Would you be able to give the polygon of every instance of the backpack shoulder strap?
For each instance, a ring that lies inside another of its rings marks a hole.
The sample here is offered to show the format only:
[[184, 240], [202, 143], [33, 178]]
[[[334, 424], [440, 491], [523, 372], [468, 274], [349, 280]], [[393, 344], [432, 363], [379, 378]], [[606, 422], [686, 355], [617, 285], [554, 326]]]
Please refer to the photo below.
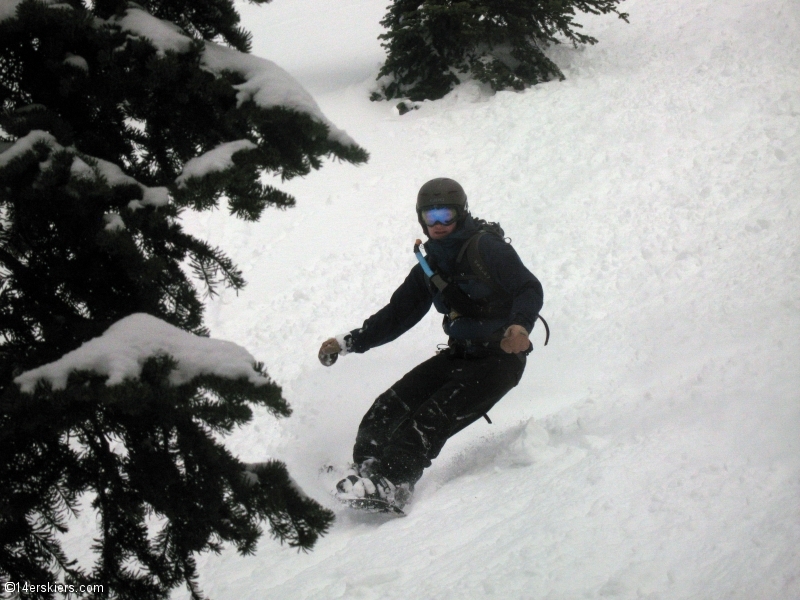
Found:
[[479, 243], [481, 238], [490, 232], [482, 230], [477, 232], [464, 243], [457, 256], [456, 264], [460, 265], [465, 255], [469, 266], [472, 272], [481, 282], [486, 284], [496, 292], [504, 293], [504, 290], [494, 281], [489, 272], [485, 262], [481, 256], [479, 249]]
[[[482, 230], [477, 232], [464, 243], [458, 254], [456, 264], [460, 265], [462, 260], [466, 254], [469, 265], [473, 273], [484, 283], [490, 287], [495, 291], [501, 293], [507, 293], [492, 279], [487, 267], [480, 254], [478, 246], [481, 238], [486, 234], [491, 232]], [[541, 315], [537, 315], [537, 319], [542, 321], [546, 331], [545, 346], [548, 344], [550, 336], [550, 329], [548, 323]]]

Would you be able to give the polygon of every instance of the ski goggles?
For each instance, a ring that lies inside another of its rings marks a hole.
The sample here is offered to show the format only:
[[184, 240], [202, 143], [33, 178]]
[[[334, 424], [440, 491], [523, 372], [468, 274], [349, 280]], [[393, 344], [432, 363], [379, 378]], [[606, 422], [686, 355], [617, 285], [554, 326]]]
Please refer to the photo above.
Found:
[[425, 225], [431, 227], [438, 223], [445, 226], [449, 226], [457, 221], [460, 213], [456, 207], [448, 206], [441, 206], [422, 209], [420, 215]]

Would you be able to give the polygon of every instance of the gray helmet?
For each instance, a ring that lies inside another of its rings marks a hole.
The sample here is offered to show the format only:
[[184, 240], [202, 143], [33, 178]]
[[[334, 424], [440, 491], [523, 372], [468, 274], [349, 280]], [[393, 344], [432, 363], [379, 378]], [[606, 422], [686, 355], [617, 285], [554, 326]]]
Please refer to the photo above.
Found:
[[462, 217], [467, 211], [467, 197], [465, 192], [461, 185], [452, 179], [446, 178], [437, 178], [429, 181], [422, 186], [418, 193], [416, 205], [416, 210], [418, 214], [422, 209], [435, 206], [457, 206]]

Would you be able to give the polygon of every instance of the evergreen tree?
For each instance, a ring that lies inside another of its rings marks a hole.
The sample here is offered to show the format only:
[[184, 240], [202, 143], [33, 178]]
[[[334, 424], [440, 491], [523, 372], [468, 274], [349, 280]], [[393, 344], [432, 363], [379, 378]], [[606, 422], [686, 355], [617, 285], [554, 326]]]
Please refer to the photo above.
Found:
[[[164, 598], [182, 582], [199, 598], [194, 555], [232, 543], [241, 553], [253, 552], [265, 520], [274, 538], [307, 549], [332, 523], [332, 514], [301, 493], [279, 461], [247, 467], [227, 451], [218, 438], [251, 419], [251, 406], [263, 406], [279, 417], [290, 413], [280, 389], [256, 363], [249, 374], [201, 373], [177, 380], [181, 359], [159, 349], [141, 358], [141, 372], [114, 383], [98, 369], [74, 369], [63, 386], [46, 379], [23, 391], [19, 375], [56, 361], [133, 313], [145, 313], [197, 336], [204, 336], [202, 294], [213, 294], [221, 285], [241, 290], [245, 282], [233, 262], [219, 249], [184, 232], [180, 224], [181, 211], [212, 209], [225, 197], [230, 213], [254, 221], [267, 206], [291, 207], [295, 199], [259, 179], [265, 171], [288, 179], [318, 169], [326, 156], [360, 164], [368, 154], [326, 120], [310, 96], [274, 64], [249, 54], [250, 35], [241, 28], [232, 0], [93, 0], [5, 0], [0, 6], [0, 397], [0, 578], [8, 581], [94, 583], [106, 586], [96, 597]], [[82, 568], [61, 548], [60, 535], [86, 497], [98, 515], [94, 568]], [[50, 597], [54, 594], [23, 591], [22, 597]]]
[[495, 90], [513, 89], [518, 90], [555, 78], [564, 79], [557, 65], [544, 54], [544, 49], [565, 39], [575, 45], [596, 43], [597, 39], [579, 32], [581, 25], [574, 21], [576, 10], [596, 14], [614, 13], [626, 21], [627, 14], [618, 12], [617, 6], [623, 0], [394, 0], [381, 23], [387, 31], [380, 36], [388, 56], [379, 73], [380, 90], [372, 95], [373, 100], [399, 98], [407, 98], [414, 101], [441, 98], [461, 82], [460, 76], [467, 74], [477, 80], [488, 84]]

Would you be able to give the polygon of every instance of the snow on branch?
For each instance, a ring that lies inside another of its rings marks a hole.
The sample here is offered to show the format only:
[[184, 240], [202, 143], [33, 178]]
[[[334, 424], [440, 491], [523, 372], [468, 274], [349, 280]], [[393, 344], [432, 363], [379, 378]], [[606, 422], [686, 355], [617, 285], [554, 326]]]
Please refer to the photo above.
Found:
[[25, 136], [19, 139], [8, 148], [0, 154], [0, 169], [6, 166], [12, 161], [22, 156], [33, 149], [38, 143], [43, 142], [55, 150], [63, 150], [63, 148], [52, 134], [41, 130], [33, 130]]
[[181, 385], [203, 374], [213, 375], [233, 379], [245, 378], [255, 385], [264, 385], [270, 382], [254, 369], [255, 359], [247, 350], [231, 342], [201, 337], [184, 331], [148, 314], [139, 313], [128, 316], [113, 325], [101, 336], [91, 340], [54, 362], [23, 373], [14, 380], [25, 393], [32, 393], [38, 381], [43, 380], [49, 382], [54, 389], [65, 389], [69, 373], [78, 370], [91, 371], [108, 377], [106, 385], [121, 384], [124, 380], [138, 378], [145, 362], [152, 357], [167, 355], [177, 360], [177, 367], [170, 375], [170, 384]]
[[[66, 148], [59, 144], [54, 136], [46, 131], [34, 130], [18, 140], [0, 154], [0, 168], [6, 167], [10, 162], [22, 156], [33, 149], [38, 143], [42, 142], [48, 145], [55, 152], [67, 150], [75, 153], [70, 170], [71, 176], [76, 179], [95, 179], [102, 177], [110, 187], [121, 185], [138, 185], [142, 191], [142, 200], [135, 200], [128, 204], [132, 210], [148, 205], [155, 206], [163, 206], [169, 203], [169, 195], [166, 187], [149, 187], [140, 183], [134, 178], [125, 174], [119, 166], [108, 161], [86, 155], [78, 156], [74, 147]], [[50, 163], [46, 161], [39, 166], [44, 171]]]
[[194, 178], [200, 178], [212, 172], [224, 171], [233, 166], [233, 162], [232, 158], [234, 154], [242, 150], [257, 148], [256, 144], [248, 140], [238, 140], [236, 141], [224, 143], [205, 153], [186, 162], [181, 173], [176, 179], [177, 186], [182, 188], [186, 186], [188, 180]]
[[237, 101], [239, 105], [250, 100], [262, 108], [285, 107], [306, 114], [329, 128], [329, 138], [347, 146], [356, 146], [355, 141], [344, 131], [335, 127], [325, 116], [312, 96], [288, 73], [271, 61], [210, 42], [206, 42], [202, 62], [203, 66], [212, 73], [219, 74], [225, 71], [236, 72], [246, 79], [244, 83], [233, 87], [238, 90]]
[[[356, 146], [355, 142], [350, 136], [327, 119], [311, 95], [288, 73], [271, 61], [238, 51], [206, 40], [202, 63], [205, 69], [217, 75], [225, 71], [236, 72], [246, 79], [245, 83], [234, 87], [238, 90], [237, 99], [239, 105], [249, 100], [264, 108], [285, 107], [308, 115], [328, 127], [330, 139], [347, 146]], [[148, 39], [162, 56], [166, 51], [185, 52], [191, 48], [192, 39], [174, 23], [158, 19], [142, 9], [130, 6], [124, 16], [110, 19], [108, 23], [136, 36]]]
[[88, 63], [85, 58], [80, 56], [69, 53], [67, 53], [63, 61], [64, 63], [87, 72], [89, 71]]
[[108, 22], [117, 25], [124, 31], [134, 34], [135, 36], [148, 39], [156, 49], [159, 55], [163, 55], [168, 51], [182, 53], [188, 51], [193, 40], [188, 36], [174, 23], [156, 18], [144, 10], [134, 7], [129, 7], [123, 17], [112, 17]]

